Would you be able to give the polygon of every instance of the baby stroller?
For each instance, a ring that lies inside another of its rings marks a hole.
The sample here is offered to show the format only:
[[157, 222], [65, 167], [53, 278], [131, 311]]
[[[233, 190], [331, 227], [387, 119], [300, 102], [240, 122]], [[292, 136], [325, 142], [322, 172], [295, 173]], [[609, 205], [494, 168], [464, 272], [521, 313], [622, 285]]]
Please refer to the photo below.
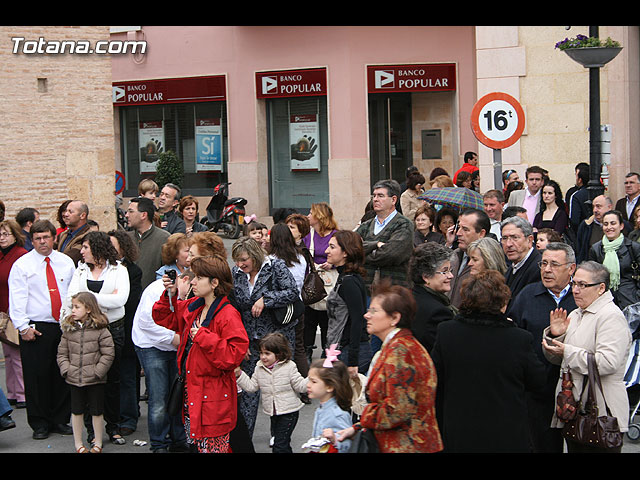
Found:
[[629, 306], [623, 309], [623, 313], [627, 319], [632, 335], [632, 343], [627, 361], [624, 380], [629, 400], [630, 409], [629, 422], [627, 435], [630, 440], [635, 441], [640, 440], [640, 423], [634, 423], [634, 419], [640, 408], [640, 332], [638, 328], [640, 325], [640, 302]]

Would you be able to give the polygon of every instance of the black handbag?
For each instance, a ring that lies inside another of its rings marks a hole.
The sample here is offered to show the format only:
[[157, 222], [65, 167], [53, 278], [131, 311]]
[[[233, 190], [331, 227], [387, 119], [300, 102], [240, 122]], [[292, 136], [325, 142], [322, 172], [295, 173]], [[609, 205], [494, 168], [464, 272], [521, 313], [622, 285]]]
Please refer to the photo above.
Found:
[[313, 261], [311, 261], [309, 265], [310, 269], [303, 282], [301, 293], [302, 300], [305, 305], [311, 305], [320, 301], [325, 298], [327, 294], [324, 281], [318, 272]]
[[279, 307], [270, 309], [271, 317], [274, 323], [279, 326], [284, 326], [288, 324], [292, 321], [300, 317], [304, 313], [305, 305], [299, 297], [291, 303], [283, 307]]
[[622, 446], [623, 437], [616, 417], [612, 416], [605, 398], [606, 415], [599, 416], [595, 389], [597, 384], [604, 398], [604, 393], [602, 387], [598, 370], [593, 353], [588, 353], [588, 394], [584, 409], [579, 409], [574, 419], [566, 423], [563, 428], [563, 434], [565, 438], [584, 445], [601, 448], [618, 448]]
[[178, 374], [175, 378], [170, 388], [166, 407], [167, 413], [171, 416], [179, 415], [183, 407], [184, 401], [184, 377], [182, 374]]
[[362, 428], [356, 432], [352, 440], [350, 448], [348, 453], [378, 453], [380, 452], [377, 441], [374, 434], [370, 429]]

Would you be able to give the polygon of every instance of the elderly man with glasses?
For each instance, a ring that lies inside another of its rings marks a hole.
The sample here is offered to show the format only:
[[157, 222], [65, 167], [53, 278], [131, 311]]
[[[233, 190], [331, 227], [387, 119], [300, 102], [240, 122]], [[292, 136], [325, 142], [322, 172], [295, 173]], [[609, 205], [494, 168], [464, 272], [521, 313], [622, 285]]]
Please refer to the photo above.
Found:
[[527, 401], [532, 448], [533, 453], [563, 453], [563, 439], [560, 429], [554, 429], [550, 427], [555, 408], [555, 391], [560, 368], [547, 360], [544, 355], [541, 343], [544, 329], [550, 325], [550, 313], [559, 308], [569, 312], [577, 308], [571, 287], [571, 281], [576, 268], [575, 253], [569, 245], [553, 241], [542, 253], [542, 259], [538, 263], [539, 281], [525, 286], [513, 301], [507, 315], [519, 326], [533, 334], [535, 351], [545, 367], [547, 375], [546, 385], [543, 391], [528, 395]]
[[501, 224], [501, 243], [509, 264], [505, 276], [506, 282], [512, 293], [512, 301], [525, 286], [540, 280], [540, 274], [538, 264], [542, 259], [540, 251], [535, 248], [534, 241], [533, 230], [531, 224], [526, 220], [520, 217], [516, 216], [505, 219]]

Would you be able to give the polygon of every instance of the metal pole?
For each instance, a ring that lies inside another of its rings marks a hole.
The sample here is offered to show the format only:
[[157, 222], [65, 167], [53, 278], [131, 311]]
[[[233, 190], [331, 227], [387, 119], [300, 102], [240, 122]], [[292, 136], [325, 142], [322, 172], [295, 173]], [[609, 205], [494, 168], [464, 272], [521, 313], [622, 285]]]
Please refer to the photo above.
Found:
[[503, 186], [502, 185], [502, 160], [501, 149], [493, 149], [493, 158], [494, 180], [494, 188], [498, 190], [502, 190]]
[[[604, 194], [604, 188], [601, 182], [601, 143], [600, 120], [600, 80], [599, 76], [600, 70], [597, 66], [589, 69], [589, 112], [590, 170], [590, 179], [588, 187], [590, 204], [597, 196]], [[589, 36], [598, 38], [599, 34], [599, 27], [595, 26], [589, 26]]]

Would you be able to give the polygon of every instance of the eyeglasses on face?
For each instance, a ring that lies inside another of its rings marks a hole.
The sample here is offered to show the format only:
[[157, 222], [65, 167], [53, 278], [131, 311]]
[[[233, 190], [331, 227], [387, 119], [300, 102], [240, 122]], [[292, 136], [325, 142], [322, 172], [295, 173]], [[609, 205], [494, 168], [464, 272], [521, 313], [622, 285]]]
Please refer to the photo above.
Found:
[[572, 288], [577, 288], [581, 290], [583, 289], [592, 287], [600, 285], [603, 282], [592, 283], [578, 282], [574, 281], [570, 281], [569, 284]]

